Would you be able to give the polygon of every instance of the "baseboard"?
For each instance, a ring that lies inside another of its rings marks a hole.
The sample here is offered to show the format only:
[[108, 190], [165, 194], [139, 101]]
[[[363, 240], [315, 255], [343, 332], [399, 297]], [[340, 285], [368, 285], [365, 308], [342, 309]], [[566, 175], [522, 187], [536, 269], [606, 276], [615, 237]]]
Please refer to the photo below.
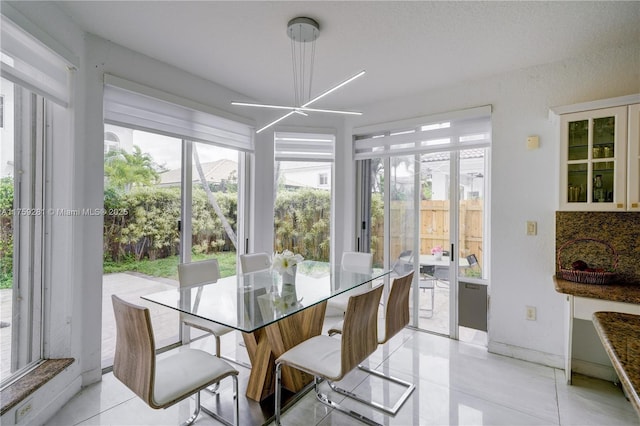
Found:
[[554, 368], [564, 369], [564, 360], [563, 356], [543, 352], [531, 349], [503, 343], [490, 341], [488, 344], [488, 351], [491, 353], [502, 355]]
[[583, 374], [583, 375], [600, 379], [612, 382], [618, 382], [619, 380], [614, 368], [611, 366], [591, 362], [573, 358], [571, 362], [572, 367], [571, 368], [573, 373]]

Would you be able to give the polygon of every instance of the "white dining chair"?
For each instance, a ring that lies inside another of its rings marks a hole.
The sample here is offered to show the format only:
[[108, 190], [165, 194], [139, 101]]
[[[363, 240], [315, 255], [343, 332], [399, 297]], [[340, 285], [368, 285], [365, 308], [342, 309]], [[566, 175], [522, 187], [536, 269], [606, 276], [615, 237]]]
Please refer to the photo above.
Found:
[[[344, 252], [342, 256], [341, 267], [341, 271], [354, 272], [371, 273], [373, 262], [373, 256], [371, 253], [353, 252]], [[364, 284], [353, 290], [349, 290], [328, 300], [327, 303], [327, 310], [330, 315], [332, 311], [339, 312], [343, 315], [345, 314], [348, 303], [349, 297], [366, 291], [372, 289], [372, 282]]]
[[[410, 322], [409, 298], [414, 272], [410, 271], [408, 274], [398, 277], [393, 280], [392, 286], [385, 307], [385, 314], [384, 318], [378, 317], [378, 344], [382, 345], [387, 342], [404, 328]], [[405, 392], [401, 395], [393, 406], [389, 406], [373, 401], [365, 399], [354, 393], [341, 388], [330, 382], [329, 385], [335, 391], [378, 409], [394, 416], [408, 398], [415, 388], [414, 384], [384, 373], [369, 368], [359, 363], [358, 368], [363, 371], [405, 387]], [[343, 333], [344, 321], [342, 321], [329, 328], [328, 333], [330, 335], [339, 334]]]
[[324, 404], [362, 421], [372, 424], [376, 423], [355, 411], [346, 409], [329, 399], [328, 395], [321, 393], [319, 386], [322, 380], [333, 381], [341, 380], [374, 352], [378, 344], [377, 323], [378, 308], [384, 285], [380, 285], [363, 293], [350, 297], [345, 315], [342, 338], [338, 339], [325, 335], [318, 335], [305, 340], [282, 354], [276, 359], [275, 376], [275, 424], [280, 425], [281, 416], [282, 372], [282, 366], [289, 366], [314, 376], [315, 391], [317, 399]]
[[390, 277], [402, 276], [409, 272], [413, 270], [413, 264], [414, 258], [412, 254], [412, 250], [406, 250], [401, 252], [396, 260], [392, 266], [392, 271]]
[[247, 273], [254, 272], [269, 269], [271, 266], [271, 259], [268, 253], [253, 253], [251, 254], [240, 254], [241, 273]]
[[238, 371], [219, 358], [198, 349], [183, 348], [178, 352], [167, 357], [156, 358], [154, 335], [148, 308], [129, 303], [112, 294], [112, 300], [116, 325], [116, 343], [113, 368], [113, 375], [124, 384], [153, 409], [167, 408], [195, 394], [195, 411], [182, 425], [190, 425], [195, 421], [201, 410], [225, 424], [230, 424], [228, 421], [200, 404], [200, 391], [211, 385], [229, 377], [233, 379], [234, 425], [239, 424], [238, 381]]
[[[220, 277], [220, 271], [217, 259], [206, 260], [188, 263], [182, 263], [178, 265], [178, 272], [180, 288], [209, 283], [215, 283]], [[235, 329], [207, 320], [197, 316], [181, 312], [180, 317], [181, 322], [188, 326], [196, 328], [211, 334], [214, 336], [216, 344], [215, 352], [216, 356], [245, 367], [250, 368], [249, 364], [221, 354], [221, 336], [234, 331]], [[194, 303], [198, 303], [197, 299]]]
[[431, 301], [430, 308], [420, 308], [421, 311], [427, 311], [429, 315], [425, 318], [432, 318], [435, 311], [435, 290], [437, 279], [433, 274], [434, 272], [434, 267], [431, 265], [420, 266], [419, 283], [419, 288], [423, 291], [430, 291]]

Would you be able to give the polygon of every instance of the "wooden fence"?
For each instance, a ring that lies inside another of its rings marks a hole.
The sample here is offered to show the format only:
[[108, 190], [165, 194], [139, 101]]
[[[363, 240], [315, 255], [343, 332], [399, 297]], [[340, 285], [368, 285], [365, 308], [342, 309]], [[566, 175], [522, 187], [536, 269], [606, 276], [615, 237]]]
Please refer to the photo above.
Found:
[[[450, 227], [449, 216], [450, 201], [424, 200], [421, 202], [420, 217], [420, 253], [425, 254], [431, 254], [432, 247], [441, 246], [445, 251], [450, 251], [449, 242]], [[475, 254], [480, 265], [483, 265], [483, 200], [463, 200], [460, 204], [460, 239], [462, 246], [458, 247], [457, 254], [465, 257], [471, 254]], [[413, 239], [415, 234], [413, 201], [392, 201], [390, 210], [391, 216], [390, 233], [391, 259], [395, 259], [403, 250], [410, 250], [413, 246]], [[372, 248], [375, 264], [382, 264], [384, 252], [377, 247], [382, 245], [384, 232], [382, 223], [377, 223], [372, 230]]]

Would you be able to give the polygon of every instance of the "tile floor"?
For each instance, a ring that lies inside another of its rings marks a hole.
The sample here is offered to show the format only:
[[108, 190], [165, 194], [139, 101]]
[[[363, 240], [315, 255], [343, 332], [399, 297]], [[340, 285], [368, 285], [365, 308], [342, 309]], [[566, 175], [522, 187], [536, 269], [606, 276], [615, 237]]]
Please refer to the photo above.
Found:
[[[488, 353], [485, 347], [464, 343], [417, 331], [406, 329], [377, 351], [370, 359], [370, 366], [390, 372], [399, 377], [411, 380], [417, 385], [416, 389], [395, 417], [386, 416], [351, 400], [346, 400], [331, 392], [335, 400], [386, 425], [640, 425], [640, 420], [620, 389], [611, 383], [582, 376], [574, 376], [574, 386], [565, 385], [564, 371]], [[104, 375], [102, 382], [86, 387], [45, 424], [49, 426], [92, 425], [175, 425], [189, 416], [193, 405], [193, 400], [184, 401], [165, 410], [151, 410], [145, 404], [109, 373]], [[328, 408], [316, 401], [314, 393], [310, 392], [283, 414], [283, 425], [360, 425], [358, 421]], [[402, 391], [360, 371], [353, 371], [339, 384], [380, 401], [392, 399]], [[202, 413], [194, 425], [211, 425], [219, 423]], [[221, 388], [222, 398], [229, 397], [232, 384], [228, 380]], [[213, 343], [204, 338], [192, 343], [196, 347], [211, 347]], [[210, 408], [215, 401], [203, 394], [203, 402]], [[247, 376], [247, 370], [239, 367], [241, 380]], [[250, 424], [246, 416], [240, 415], [242, 424]]]

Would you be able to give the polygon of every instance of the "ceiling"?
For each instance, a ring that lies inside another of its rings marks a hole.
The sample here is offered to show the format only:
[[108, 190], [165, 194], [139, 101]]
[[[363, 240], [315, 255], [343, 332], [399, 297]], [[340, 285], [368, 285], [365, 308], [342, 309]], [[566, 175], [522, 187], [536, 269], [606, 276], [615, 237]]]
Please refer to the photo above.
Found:
[[286, 34], [287, 21], [298, 16], [309, 16], [320, 23], [320, 36], [317, 42], [313, 95], [321, 92], [363, 69], [367, 71], [366, 75], [315, 104], [316, 107], [353, 108], [430, 89], [451, 86], [514, 70], [556, 61], [633, 43], [640, 45], [640, 2], [501, 2], [299, 1], [293, 2], [271, 1], [124, 1], [65, 1], [57, 3], [62, 10], [84, 30], [217, 83], [258, 102], [288, 104], [293, 102], [290, 42]]

